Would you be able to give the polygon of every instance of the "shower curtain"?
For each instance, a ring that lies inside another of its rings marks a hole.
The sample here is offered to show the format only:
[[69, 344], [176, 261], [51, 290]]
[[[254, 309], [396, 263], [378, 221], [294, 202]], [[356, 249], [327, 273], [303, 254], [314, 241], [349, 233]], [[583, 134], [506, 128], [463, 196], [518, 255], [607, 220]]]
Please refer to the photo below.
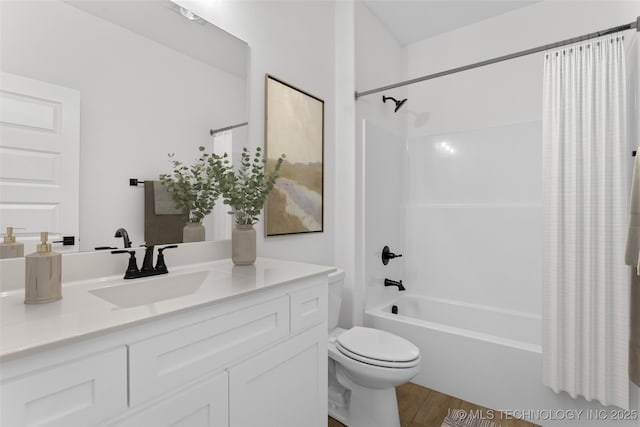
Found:
[[[231, 239], [233, 224], [232, 216], [228, 214], [229, 207], [223, 203], [223, 197], [220, 195], [213, 209], [213, 225], [212, 234], [214, 240], [227, 240]], [[216, 133], [213, 138], [213, 146], [211, 151], [219, 156], [227, 153], [229, 161], [233, 163], [233, 130], [224, 131]]]
[[543, 382], [557, 392], [566, 391], [573, 397], [580, 395], [589, 400], [596, 399], [603, 404], [629, 408], [628, 383], [629, 294], [628, 269], [624, 263], [624, 256], [627, 221], [627, 200], [626, 165], [628, 158], [626, 133], [625, 60], [622, 34], [617, 34], [547, 53], [544, 60], [543, 105], [544, 244], [543, 303]]

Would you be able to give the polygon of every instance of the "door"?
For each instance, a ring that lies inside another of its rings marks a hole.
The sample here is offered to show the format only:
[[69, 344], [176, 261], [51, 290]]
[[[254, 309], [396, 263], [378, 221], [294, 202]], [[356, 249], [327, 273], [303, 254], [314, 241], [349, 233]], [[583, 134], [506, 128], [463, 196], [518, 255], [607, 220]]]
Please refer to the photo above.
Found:
[[281, 427], [314, 427], [327, 426], [327, 367], [326, 328], [323, 324], [305, 332], [234, 367], [229, 370], [229, 383], [230, 427], [276, 426]]
[[[3, 366], [3, 376], [0, 386], [0, 393], [3, 397], [0, 401], [0, 426], [59, 427], [82, 426], [93, 426], [122, 412], [127, 409], [127, 351], [123, 345], [110, 350], [100, 352], [66, 362], [25, 372], [23, 367], [28, 365], [27, 360], [14, 360], [13, 369]], [[69, 350], [64, 349], [69, 355]]]
[[63, 236], [75, 236], [75, 246], [53, 245], [56, 251], [77, 251], [79, 238], [79, 143], [80, 121], [80, 93], [75, 90], [3, 72], [0, 76], [0, 231], [4, 232], [6, 226], [13, 226], [17, 240], [25, 244], [25, 255], [34, 251], [41, 231], [49, 231], [52, 242]]
[[196, 386], [191, 387], [167, 398], [156, 404], [147, 408], [136, 414], [117, 423], [112, 427], [147, 427], [228, 427], [228, 375], [226, 371]]

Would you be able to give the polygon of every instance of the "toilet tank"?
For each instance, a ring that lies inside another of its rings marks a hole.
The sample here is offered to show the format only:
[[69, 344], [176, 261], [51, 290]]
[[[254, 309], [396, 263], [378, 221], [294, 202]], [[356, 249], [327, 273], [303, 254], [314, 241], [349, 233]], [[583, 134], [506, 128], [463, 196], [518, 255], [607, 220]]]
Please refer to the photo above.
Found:
[[337, 269], [337, 271], [329, 274], [328, 295], [328, 330], [331, 331], [336, 328], [338, 324], [341, 302], [341, 292], [345, 274], [343, 270]]

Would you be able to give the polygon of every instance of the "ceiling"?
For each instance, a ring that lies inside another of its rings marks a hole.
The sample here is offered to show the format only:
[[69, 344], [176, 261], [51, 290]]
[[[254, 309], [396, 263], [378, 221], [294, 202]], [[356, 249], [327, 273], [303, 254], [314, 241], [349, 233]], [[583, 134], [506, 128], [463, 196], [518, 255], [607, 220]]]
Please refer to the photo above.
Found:
[[183, 17], [180, 12], [181, 7], [172, 1], [162, 0], [151, 1], [145, 0], [137, 1], [89, 0], [63, 0], [68, 4], [90, 14], [106, 20], [200, 61], [227, 72], [246, 79], [247, 65], [247, 43], [217, 27], [202, 20], [196, 21], [191, 21]]
[[542, 0], [363, 0], [368, 7], [394, 35], [401, 44], [405, 45], [465, 26], [541, 1]]

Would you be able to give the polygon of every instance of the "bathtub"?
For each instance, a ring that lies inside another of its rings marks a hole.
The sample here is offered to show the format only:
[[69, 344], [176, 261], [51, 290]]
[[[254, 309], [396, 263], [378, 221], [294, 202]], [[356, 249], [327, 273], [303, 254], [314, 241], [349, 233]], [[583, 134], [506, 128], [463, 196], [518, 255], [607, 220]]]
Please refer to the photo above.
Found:
[[[476, 403], [493, 408], [505, 408], [514, 403], [513, 390], [522, 388], [527, 373], [541, 363], [541, 321], [540, 317], [448, 300], [409, 295], [404, 295], [392, 303], [366, 313], [366, 325], [389, 331], [409, 340], [419, 347], [422, 357], [421, 373], [411, 382]], [[504, 396], [499, 398], [488, 396], [495, 393], [496, 382], [504, 389]], [[398, 314], [391, 314], [392, 305], [398, 306]], [[541, 374], [535, 380], [541, 383]]]
[[[524, 418], [542, 426], [569, 425], [609, 425], [585, 419], [587, 411], [604, 408], [598, 404], [570, 398], [566, 393], [556, 394], [542, 384], [541, 317], [497, 308], [413, 295], [404, 295], [392, 303], [366, 312], [365, 325], [394, 333], [409, 340], [419, 347], [422, 359], [420, 372], [412, 382], [480, 405], [499, 410], [503, 410], [517, 418]], [[558, 419], [558, 412], [548, 414], [547, 410], [561, 410], [563, 415], [576, 417], [581, 409], [581, 418], [572, 422], [565, 419]], [[398, 306], [398, 314], [392, 314], [392, 305]]]

